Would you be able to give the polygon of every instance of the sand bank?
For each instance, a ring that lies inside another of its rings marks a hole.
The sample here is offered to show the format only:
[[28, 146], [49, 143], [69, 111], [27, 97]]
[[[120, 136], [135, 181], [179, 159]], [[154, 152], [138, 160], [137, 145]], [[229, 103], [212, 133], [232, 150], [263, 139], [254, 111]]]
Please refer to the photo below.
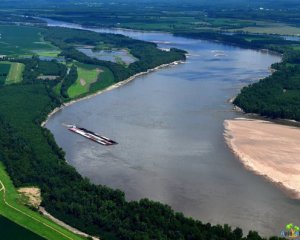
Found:
[[300, 199], [300, 128], [277, 124], [267, 121], [242, 118], [231, 120], [227, 120], [224, 122], [225, 130], [224, 136], [228, 145], [237, 156], [247, 169], [254, 171], [255, 173], [263, 176], [277, 185], [287, 193], [291, 198]]

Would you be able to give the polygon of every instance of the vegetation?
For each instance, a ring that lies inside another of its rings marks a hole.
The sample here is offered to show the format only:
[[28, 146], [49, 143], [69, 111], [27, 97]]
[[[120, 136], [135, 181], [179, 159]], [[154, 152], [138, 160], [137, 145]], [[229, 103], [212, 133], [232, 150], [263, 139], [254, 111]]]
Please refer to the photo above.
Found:
[[22, 76], [24, 69], [25, 65], [21, 63], [14, 62], [9, 64], [11, 64], [11, 65], [9, 73], [6, 79], [5, 84], [9, 84], [18, 83], [22, 81]]
[[67, 75], [63, 81], [61, 87], [60, 92], [61, 90], [61, 95], [65, 98], [69, 98], [68, 91], [69, 87], [70, 87], [74, 84], [78, 77], [77, 68], [74, 64], [70, 69], [69, 73]]
[[[122, 192], [118, 190], [113, 190], [104, 186], [91, 184], [88, 179], [81, 177], [74, 168], [68, 165], [64, 159], [64, 153], [56, 144], [52, 135], [48, 130], [39, 126], [41, 122], [49, 111], [59, 104], [52, 95], [47, 86], [40, 84], [32, 84], [28, 85], [12, 85], [0, 89], [0, 136], [0, 157], [13, 181], [16, 187], [37, 185], [42, 191], [43, 204], [50, 213], [67, 223], [93, 235], [101, 236], [101, 239], [195, 239], [242, 239], [242, 229], [233, 230], [228, 226], [214, 226], [184, 217], [181, 213], [176, 213], [168, 206], [145, 199], [139, 201], [127, 202]], [[261, 239], [256, 232], [251, 232], [245, 239]]]
[[[20, 200], [20, 196], [17, 192], [11, 180], [7, 174], [4, 167], [2, 162], [3, 158], [3, 154], [1, 154], [0, 173], [0, 189], [2, 189], [0, 192], [0, 217], [1, 235], [3, 238], [7, 234], [11, 235], [4, 239], [13, 239], [11, 240], [20, 239], [32, 240], [38, 239], [38, 240], [46, 238], [46, 239], [69, 240], [69, 239], [78, 240], [83, 239], [44, 217], [37, 212], [31, 210], [22, 204]], [[26, 228], [42, 237], [38, 237], [38, 236], [30, 232], [26, 231], [20, 227], [17, 227], [18, 225]], [[9, 219], [16, 223], [14, 225], [1, 217], [1, 215], [8, 219]], [[12, 237], [21, 234], [25, 234], [20, 238], [12, 238]], [[7, 229], [3, 227], [6, 225], [10, 225], [13, 229]], [[5, 195], [2, 187], [2, 183], [5, 188]], [[0, 131], [4, 131], [2, 127]], [[3, 144], [3, 141], [0, 143]]]
[[6, 80], [9, 73], [9, 72], [11, 65], [8, 63], [1, 63], [0, 66], [0, 85], [4, 85]]
[[41, 29], [34, 27], [22, 26], [10, 25], [4, 26], [6, 25], [0, 25], [0, 38], [1, 36], [0, 49], [1, 55], [6, 55], [29, 54], [33, 54], [34, 51], [40, 50], [47, 51], [52, 50], [55, 48], [49, 44], [44, 42], [40, 34]]
[[274, 118], [293, 119], [299, 121], [300, 119], [300, 51], [287, 52], [284, 55], [282, 62], [272, 66], [276, 71], [270, 76], [258, 82], [244, 88], [234, 101], [234, 103], [248, 113], [256, 113], [268, 117]]
[[[70, 98], [75, 98], [96, 91], [98, 91], [113, 84], [114, 83], [114, 79], [113, 75], [110, 71], [109, 69], [102, 67], [98, 67], [93, 65], [81, 64], [76, 64], [78, 73], [78, 76], [76, 81], [68, 90], [68, 94]], [[94, 85], [97, 84], [96, 86]]]
[[[16, 187], [35, 186], [41, 188], [43, 200], [42, 204], [50, 213], [67, 223], [81, 230], [104, 239], [136, 240], [141, 239], [206, 239], [259, 240], [263, 239], [253, 230], [244, 238], [241, 229], [231, 229], [228, 225], [214, 226], [185, 217], [180, 213], [176, 213], [168, 206], [146, 199], [130, 202], [126, 201], [123, 192], [91, 183], [76, 172], [74, 168], [66, 163], [63, 150], [58, 147], [51, 132], [39, 126], [48, 113], [64, 101], [93, 92], [125, 79], [136, 73], [144, 71], [162, 64], [185, 59], [185, 52], [176, 49], [166, 52], [159, 50], [155, 44], [131, 39], [120, 35], [104, 34], [60, 28], [49, 28], [42, 33], [45, 39], [57, 47], [47, 45], [39, 33], [41, 29], [25, 27], [15, 28], [10, 32], [11, 27], [3, 27], [3, 41], [11, 45], [0, 44], [0, 50], [7, 54], [27, 54], [34, 49], [42, 49], [39, 54], [47, 56], [59, 54], [67, 59], [67, 65], [52, 61], [42, 61], [36, 58], [10, 60], [24, 64], [23, 80], [22, 84], [0, 87], [0, 158]], [[167, 1], [164, 5], [157, 8], [163, 10], [127, 11], [131, 6], [120, 14], [106, 8], [85, 9], [73, 11], [63, 9], [47, 11], [58, 19], [65, 20], [91, 25], [112, 26], [132, 27], [145, 29], [168, 30], [179, 35], [220, 41], [248, 48], [265, 48], [286, 54], [284, 63], [272, 66], [278, 70], [270, 77], [243, 90], [234, 102], [246, 110], [274, 117], [299, 116], [298, 104], [299, 56], [295, 51], [299, 46], [295, 41], [284, 41], [281, 37], [243, 34], [226, 35], [219, 31], [256, 26], [256, 22], [246, 19], [242, 16], [245, 12], [236, 10], [229, 18], [226, 11], [217, 10], [213, 11], [209, 8], [205, 11], [195, 10], [188, 4], [176, 8]], [[76, 49], [76, 45], [91, 45], [96, 48], [102, 45], [117, 48], [126, 48], [139, 60], [126, 67], [121, 64], [90, 58]], [[84, 68], [81, 64], [96, 66], [104, 70], [98, 77], [97, 81], [92, 83], [93, 76], [84, 76], [90, 80], [89, 92], [84, 92], [76, 86]], [[33, 223], [17, 212], [13, 212], [0, 201], [0, 212], [10, 218], [44, 236], [48, 231]], [[15, 205], [45, 221], [42, 217], [17, 203], [12, 184], [0, 167], [0, 176], [5, 182], [11, 196], [7, 195]], [[39, 76], [58, 76], [55, 80], [40, 80]], [[22, 42], [18, 38], [21, 31], [29, 36]], [[60, 239], [61, 236], [51, 236], [50, 239]], [[31, 13], [37, 14], [35, 10], [25, 10]], [[242, 19], [237, 21], [232, 19], [238, 16]], [[283, 106], [287, 106], [288, 111], [283, 112]], [[280, 13], [276, 19], [287, 13]], [[165, 11], [166, 5], [171, 11]], [[254, 11], [247, 8], [248, 13]], [[6, 40], [4, 36], [12, 36]], [[0, 16], [5, 20], [7, 16]], [[279, 239], [273, 236], [272, 240]], [[9, 72], [4, 68], [3, 72]], [[259, 17], [266, 20], [264, 16]], [[66, 70], [71, 66], [70, 71]], [[253, 14], [258, 14], [256, 10]]]
[[[79, 30], [58, 28], [48, 28], [43, 34], [46, 40], [63, 50], [61, 54], [68, 59], [72, 59], [85, 64], [89, 64], [107, 67], [113, 74], [116, 82], [124, 80], [137, 73], [146, 71], [160, 65], [180, 60], [185, 60], [185, 52], [177, 49], [171, 49], [169, 53], [158, 49], [156, 44], [132, 39], [121, 35], [109, 34], [98, 34], [98, 33]], [[74, 46], [79, 44], [84, 45], [91, 45], [95, 47], [102, 43], [108, 44], [118, 48], [127, 48], [133, 56], [139, 60], [126, 67], [121, 64], [98, 60], [94, 58], [92, 59], [76, 49]]]
[[290, 45], [294, 44], [299, 45], [299, 42], [295, 41], [290, 41], [286, 40], [279, 36], [262, 35], [248, 34], [243, 33], [230, 35], [216, 32], [198, 31], [190, 32], [186, 31], [182, 31], [175, 34], [175, 35], [188, 37], [193, 38], [198, 38], [217, 41], [220, 42], [231, 45], [233, 45], [245, 48], [258, 49], [267, 49], [275, 51], [281, 53], [283, 53], [290, 48]]

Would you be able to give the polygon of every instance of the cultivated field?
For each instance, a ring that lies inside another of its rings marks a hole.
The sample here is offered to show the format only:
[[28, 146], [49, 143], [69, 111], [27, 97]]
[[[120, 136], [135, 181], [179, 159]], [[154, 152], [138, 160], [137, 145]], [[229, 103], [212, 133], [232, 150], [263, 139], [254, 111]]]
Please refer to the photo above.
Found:
[[56, 50], [53, 46], [43, 41], [42, 37], [40, 33], [41, 29], [34, 27], [21, 26], [11, 25], [7, 26], [2, 24], [0, 27], [0, 51], [1, 55], [13, 55], [28, 54], [32, 54], [34, 50], [38, 50], [49, 51]]

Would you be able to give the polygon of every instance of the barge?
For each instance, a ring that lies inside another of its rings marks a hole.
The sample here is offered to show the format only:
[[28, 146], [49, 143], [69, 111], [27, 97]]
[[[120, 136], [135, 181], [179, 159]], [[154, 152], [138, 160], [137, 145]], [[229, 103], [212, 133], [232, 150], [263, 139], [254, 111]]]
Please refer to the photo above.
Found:
[[118, 143], [104, 136], [102, 136], [98, 134], [84, 128], [78, 127], [74, 125], [67, 125], [68, 130], [72, 132], [76, 133], [93, 141], [105, 146], [114, 145]]

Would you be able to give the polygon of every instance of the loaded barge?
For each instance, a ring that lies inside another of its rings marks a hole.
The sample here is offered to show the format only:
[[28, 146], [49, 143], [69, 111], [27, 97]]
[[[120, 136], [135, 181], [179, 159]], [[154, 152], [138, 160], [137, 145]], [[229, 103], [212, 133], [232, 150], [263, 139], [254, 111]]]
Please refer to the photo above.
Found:
[[78, 127], [74, 125], [67, 125], [68, 130], [69, 130], [80, 135], [89, 139], [93, 141], [106, 146], [110, 145], [114, 145], [118, 143], [104, 136], [102, 136], [98, 134], [88, 130], [87, 129]]

